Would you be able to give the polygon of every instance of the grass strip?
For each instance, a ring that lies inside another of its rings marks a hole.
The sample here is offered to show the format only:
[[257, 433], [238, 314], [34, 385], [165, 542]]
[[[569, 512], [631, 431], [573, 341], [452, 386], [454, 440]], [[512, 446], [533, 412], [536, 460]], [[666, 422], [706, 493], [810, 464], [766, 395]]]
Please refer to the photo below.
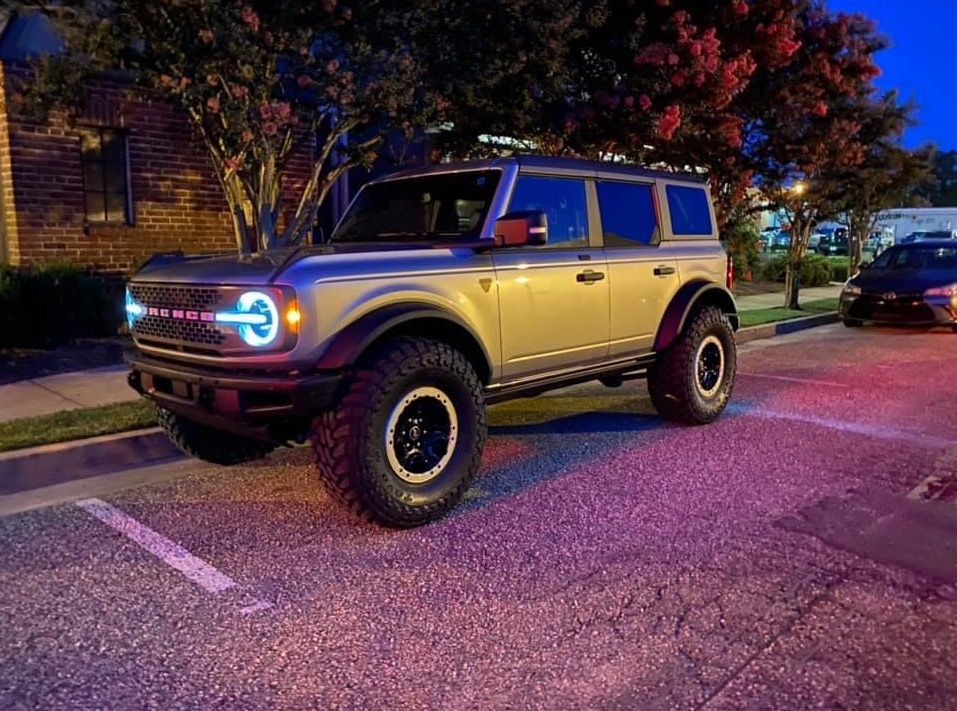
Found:
[[838, 311], [839, 298], [829, 298], [810, 301], [803, 304], [801, 310], [792, 310], [782, 307], [778, 307], [741, 311], [739, 315], [741, 326], [745, 327], [790, 320], [825, 313]]
[[96, 407], [62, 411], [48, 415], [16, 419], [0, 423], [0, 452], [91, 437], [128, 431], [157, 425], [155, 405], [144, 399]]

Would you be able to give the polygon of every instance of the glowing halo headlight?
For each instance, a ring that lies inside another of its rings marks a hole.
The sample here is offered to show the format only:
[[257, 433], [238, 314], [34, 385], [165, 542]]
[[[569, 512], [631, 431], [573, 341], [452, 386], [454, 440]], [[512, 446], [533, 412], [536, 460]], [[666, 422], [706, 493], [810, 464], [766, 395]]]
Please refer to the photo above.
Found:
[[129, 288], [127, 288], [125, 294], [125, 310], [127, 318], [127, 325], [132, 329], [135, 321], [138, 317], [142, 316], [145, 310], [141, 304], [137, 303], [133, 297]]
[[243, 293], [238, 300], [235, 311], [222, 311], [215, 314], [216, 322], [227, 324], [237, 325], [240, 338], [248, 345], [254, 347], [264, 347], [274, 342], [278, 335], [281, 321], [279, 311], [273, 298], [267, 294], [259, 291], [249, 291]]

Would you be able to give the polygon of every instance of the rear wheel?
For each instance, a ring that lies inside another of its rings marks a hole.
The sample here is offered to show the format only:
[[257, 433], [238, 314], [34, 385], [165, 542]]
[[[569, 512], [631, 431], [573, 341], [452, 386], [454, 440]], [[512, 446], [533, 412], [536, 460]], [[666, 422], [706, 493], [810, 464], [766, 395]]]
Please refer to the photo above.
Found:
[[717, 307], [705, 306], [693, 315], [677, 340], [663, 352], [648, 373], [648, 388], [654, 408], [665, 418], [692, 424], [704, 424], [715, 420], [725, 408], [732, 392], [736, 370], [736, 347], [732, 328], [726, 315]]
[[313, 422], [313, 443], [319, 477], [332, 496], [363, 518], [398, 527], [413, 527], [438, 519], [456, 506], [478, 472], [487, 432], [485, 401], [481, 383], [468, 359], [447, 344], [420, 338], [402, 337], [385, 342], [358, 365], [336, 407], [318, 416]]
[[183, 418], [163, 408], [157, 408], [158, 423], [177, 447], [190, 456], [215, 464], [230, 466], [260, 459], [270, 453], [276, 446], [270, 443], [221, 431]]
[[842, 322], [844, 326], [849, 328], [860, 327], [864, 324], [860, 319], [844, 318], [843, 317]]

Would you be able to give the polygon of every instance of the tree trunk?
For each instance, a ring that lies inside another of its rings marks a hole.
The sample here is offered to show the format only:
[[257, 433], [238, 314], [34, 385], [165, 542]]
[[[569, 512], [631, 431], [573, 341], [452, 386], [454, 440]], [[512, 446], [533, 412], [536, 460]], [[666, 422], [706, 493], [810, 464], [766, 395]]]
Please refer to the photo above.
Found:
[[800, 282], [800, 264], [796, 265], [791, 265], [787, 271], [785, 283], [785, 308], [792, 310], [800, 310], [799, 302]]

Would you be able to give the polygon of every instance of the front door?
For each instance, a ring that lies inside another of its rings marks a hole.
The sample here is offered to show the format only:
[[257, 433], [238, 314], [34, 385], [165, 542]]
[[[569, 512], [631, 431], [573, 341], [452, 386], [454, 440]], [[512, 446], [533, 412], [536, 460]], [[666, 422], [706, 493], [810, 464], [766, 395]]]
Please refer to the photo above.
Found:
[[600, 247], [592, 246], [584, 180], [579, 179], [520, 175], [507, 211], [543, 210], [549, 219], [547, 245], [497, 250], [492, 255], [497, 277], [501, 318], [504, 379], [510, 380], [577, 367], [604, 360], [608, 355], [610, 306], [607, 263]]

